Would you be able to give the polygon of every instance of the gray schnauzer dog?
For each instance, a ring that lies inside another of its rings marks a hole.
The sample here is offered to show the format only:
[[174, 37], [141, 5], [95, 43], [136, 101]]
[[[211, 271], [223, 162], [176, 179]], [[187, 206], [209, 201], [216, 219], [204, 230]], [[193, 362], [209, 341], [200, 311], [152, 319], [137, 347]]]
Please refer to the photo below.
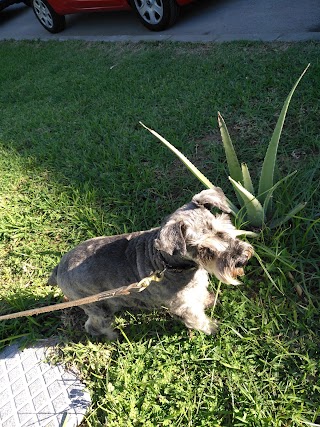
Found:
[[[88, 317], [85, 326], [86, 331], [92, 335], [103, 335], [112, 340], [118, 336], [112, 327], [114, 314], [122, 308], [137, 308], [148, 309], [165, 307], [174, 316], [178, 317], [188, 328], [201, 331], [209, 335], [217, 332], [218, 322], [205, 314], [205, 310], [214, 304], [215, 294], [208, 292], [209, 274], [213, 274], [219, 280], [227, 284], [239, 284], [237, 277], [244, 274], [243, 268], [254, 252], [251, 245], [236, 238], [247, 232], [235, 229], [227, 214], [230, 210], [225, 195], [219, 187], [201, 192], [193, 197], [191, 202], [185, 205], [166, 218], [160, 227], [149, 230], [108, 237], [97, 237], [85, 241], [63, 256], [59, 264], [54, 270], [48, 283], [58, 285], [70, 301], [135, 283], [159, 271], [163, 273], [163, 281], [153, 282], [142, 292], [136, 293], [82, 306]], [[210, 211], [213, 206], [227, 213], [213, 215]]]

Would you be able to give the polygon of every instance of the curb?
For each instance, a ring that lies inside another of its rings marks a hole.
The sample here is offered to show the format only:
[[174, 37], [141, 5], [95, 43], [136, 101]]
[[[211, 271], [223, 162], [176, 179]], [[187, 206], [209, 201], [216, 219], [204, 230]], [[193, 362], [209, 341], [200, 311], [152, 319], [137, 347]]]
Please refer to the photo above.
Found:
[[221, 43], [226, 42], [241, 41], [278, 42], [291, 42], [314, 41], [320, 41], [320, 32], [294, 33], [283, 34], [279, 33], [255, 34], [227, 34], [223, 35], [219, 34], [211, 34], [197, 35], [193, 34], [177, 35], [163, 35], [159, 34], [143, 35], [127, 35], [105, 36], [61, 36], [51, 35], [39, 37], [29, 36], [20, 36], [9, 38], [3, 38], [4, 41], [9, 40], [21, 41], [26, 40], [55, 41], [75, 41], [102, 42], [131, 42], [135, 43], [144, 42], [173, 42], [196, 43], [209, 43], [214, 42]]

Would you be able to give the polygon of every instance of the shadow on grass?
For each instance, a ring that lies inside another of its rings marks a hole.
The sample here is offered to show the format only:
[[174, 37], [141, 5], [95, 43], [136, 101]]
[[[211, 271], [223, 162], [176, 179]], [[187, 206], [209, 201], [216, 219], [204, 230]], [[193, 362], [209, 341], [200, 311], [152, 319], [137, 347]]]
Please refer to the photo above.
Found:
[[[135, 310], [128, 312], [124, 310], [117, 313], [114, 323], [114, 327], [119, 335], [119, 342], [123, 342], [127, 340], [131, 342], [138, 342], [163, 336], [175, 336], [182, 333], [186, 330], [185, 326], [178, 320], [171, 317], [162, 310], [153, 312], [147, 311], [146, 312]], [[62, 333], [65, 341], [81, 342], [86, 339], [92, 340], [94, 342], [111, 342], [103, 336], [94, 337], [85, 333], [84, 324], [88, 317], [80, 307], [72, 307], [74, 308], [64, 310], [60, 312], [60, 321], [61, 325], [59, 329]]]
[[[27, 343], [32, 343], [38, 339], [48, 337], [56, 336], [61, 314], [58, 311], [54, 312], [41, 314], [37, 316], [21, 317], [16, 319], [4, 320], [1, 321], [1, 333], [0, 348], [14, 342], [17, 338], [24, 337]], [[42, 307], [60, 302], [61, 302], [61, 298], [56, 298], [53, 291], [42, 297], [31, 295], [20, 290], [7, 296], [6, 298], [0, 298], [0, 309], [1, 315], [12, 313], [17, 313], [21, 311]]]

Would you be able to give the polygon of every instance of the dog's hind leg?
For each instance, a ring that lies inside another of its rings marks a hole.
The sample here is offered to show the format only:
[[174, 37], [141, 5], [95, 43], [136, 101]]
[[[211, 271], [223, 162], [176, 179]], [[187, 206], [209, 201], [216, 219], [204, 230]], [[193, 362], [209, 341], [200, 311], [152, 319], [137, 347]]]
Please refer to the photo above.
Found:
[[102, 335], [106, 336], [110, 340], [114, 340], [118, 338], [117, 332], [113, 329], [112, 325], [114, 318], [113, 313], [109, 311], [107, 307], [101, 307], [96, 304], [90, 304], [82, 307], [88, 316], [88, 318], [85, 324], [85, 328], [86, 332], [93, 336], [97, 336]]

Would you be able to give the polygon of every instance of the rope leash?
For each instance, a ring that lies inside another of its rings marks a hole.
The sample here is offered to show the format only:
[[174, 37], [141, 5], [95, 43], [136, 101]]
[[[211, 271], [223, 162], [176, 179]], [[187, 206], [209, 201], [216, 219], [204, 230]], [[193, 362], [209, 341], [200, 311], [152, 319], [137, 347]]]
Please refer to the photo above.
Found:
[[127, 296], [134, 292], [141, 292], [147, 288], [152, 282], [161, 282], [163, 279], [165, 270], [161, 271], [157, 271], [153, 273], [149, 276], [144, 278], [139, 282], [135, 283], [112, 290], [105, 291], [97, 294], [72, 301], [42, 307], [0, 316], [0, 321], [3, 320], [15, 319], [16, 318], [36, 315], [40, 314], [64, 309], [72, 307], [79, 306], [117, 297], [122, 296]]

